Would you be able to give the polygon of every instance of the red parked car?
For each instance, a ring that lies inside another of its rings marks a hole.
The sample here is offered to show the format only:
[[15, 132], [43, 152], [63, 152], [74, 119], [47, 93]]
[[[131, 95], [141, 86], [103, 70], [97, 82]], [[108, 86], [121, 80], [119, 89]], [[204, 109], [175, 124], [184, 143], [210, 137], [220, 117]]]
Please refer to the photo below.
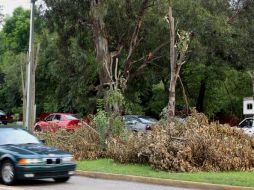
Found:
[[34, 131], [40, 132], [41, 131], [52, 131], [54, 132], [61, 128], [68, 130], [73, 130], [79, 127], [80, 118], [79, 120], [74, 114], [68, 113], [52, 113], [43, 120], [40, 121], [36, 123], [34, 127]]

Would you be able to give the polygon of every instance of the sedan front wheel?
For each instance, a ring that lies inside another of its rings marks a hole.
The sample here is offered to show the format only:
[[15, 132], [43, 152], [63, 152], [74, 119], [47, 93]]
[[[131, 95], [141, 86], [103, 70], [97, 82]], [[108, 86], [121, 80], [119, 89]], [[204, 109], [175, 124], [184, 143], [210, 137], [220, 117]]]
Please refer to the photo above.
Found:
[[13, 185], [16, 181], [15, 167], [14, 166], [12, 162], [8, 160], [6, 161], [4, 161], [1, 168], [1, 175], [3, 183], [7, 185]]

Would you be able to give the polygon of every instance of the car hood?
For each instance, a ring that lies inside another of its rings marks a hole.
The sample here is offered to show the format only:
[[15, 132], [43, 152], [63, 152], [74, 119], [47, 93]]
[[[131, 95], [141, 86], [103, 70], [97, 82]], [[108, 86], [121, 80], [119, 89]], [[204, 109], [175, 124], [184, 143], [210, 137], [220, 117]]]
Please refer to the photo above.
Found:
[[60, 156], [70, 155], [68, 152], [62, 151], [54, 148], [48, 147], [42, 144], [26, 144], [24, 145], [5, 145], [1, 147], [10, 153], [21, 156], [21, 155], [24, 156], [46, 157], [51, 156], [62, 157]]

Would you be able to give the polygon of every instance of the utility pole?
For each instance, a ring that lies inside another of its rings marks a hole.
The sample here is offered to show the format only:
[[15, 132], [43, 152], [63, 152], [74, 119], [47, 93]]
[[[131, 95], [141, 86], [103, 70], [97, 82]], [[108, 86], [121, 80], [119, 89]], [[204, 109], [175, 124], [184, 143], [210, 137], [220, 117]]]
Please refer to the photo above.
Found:
[[32, 90], [32, 82], [31, 84], [32, 72], [34, 63], [34, 47], [33, 43], [34, 37], [34, 20], [35, 2], [37, 0], [31, 0], [31, 4], [30, 23], [30, 29], [29, 48], [29, 57], [27, 73], [27, 93], [26, 110], [26, 114], [25, 127], [27, 130], [31, 130], [32, 125], [31, 120], [32, 122], [31, 114], [32, 116], [33, 105], [31, 104]]

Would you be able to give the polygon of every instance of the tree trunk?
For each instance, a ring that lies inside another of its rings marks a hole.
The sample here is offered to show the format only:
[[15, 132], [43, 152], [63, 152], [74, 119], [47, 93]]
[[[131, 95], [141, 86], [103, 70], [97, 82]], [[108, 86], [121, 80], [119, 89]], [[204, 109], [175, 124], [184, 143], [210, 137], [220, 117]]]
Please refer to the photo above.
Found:
[[254, 71], [252, 74], [252, 83], [253, 95], [254, 97]]
[[110, 63], [110, 55], [108, 45], [108, 41], [106, 37], [105, 30], [104, 16], [99, 9], [100, 4], [101, 6], [101, 1], [99, 0], [92, 0], [91, 3], [91, 11], [93, 22], [93, 31], [92, 29], [93, 34], [93, 38], [96, 50], [96, 62], [101, 66], [100, 77], [100, 82], [99, 95], [103, 89], [103, 85], [106, 83], [110, 82], [110, 78], [108, 76], [108, 72], [107, 68]]
[[[174, 117], [175, 117], [175, 94], [176, 84], [179, 77], [181, 68], [182, 66], [185, 62], [185, 56], [188, 49], [190, 38], [190, 34], [189, 32], [181, 31], [178, 35], [178, 41], [176, 45], [175, 23], [174, 18], [172, 15], [172, 9], [173, 8], [169, 7], [168, 17], [167, 20], [169, 24], [170, 30], [170, 67], [171, 71], [170, 82], [169, 92], [168, 113], [168, 123], [172, 122]], [[183, 90], [183, 92], [186, 96], [184, 89], [183, 85], [182, 84]]]
[[36, 120], [36, 106], [35, 101], [36, 87], [36, 83], [35, 78], [36, 80], [36, 70], [39, 58], [40, 44], [37, 44], [37, 46], [35, 58], [33, 62], [34, 64], [32, 72], [31, 82], [32, 88], [31, 104], [32, 106], [31, 121], [31, 125], [29, 126], [33, 126], [35, 124]]
[[174, 19], [172, 15], [172, 9], [170, 6], [168, 16], [170, 28], [170, 63], [171, 75], [169, 91], [169, 95], [168, 110], [168, 121], [171, 123], [175, 115], [175, 91], [177, 79], [176, 71], [177, 67], [176, 62], [176, 57], [175, 38], [175, 28]]
[[252, 96], [254, 96], [254, 70], [253, 72], [249, 71], [248, 73], [251, 78], [252, 82], [252, 94], [253, 92]]
[[203, 79], [200, 84], [199, 94], [197, 100], [196, 104], [196, 108], [198, 112], [204, 112], [204, 103], [206, 88], [206, 80], [208, 79]]
[[[27, 97], [27, 85], [26, 81], [27, 65], [28, 57], [25, 55], [21, 57], [20, 67], [21, 71], [21, 77], [22, 91], [23, 99], [22, 97], [23, 103], [23, 116], [22, 114], [23, 122], [23, 127], [25, 127], [26, 113], [26, 107], [27, 101], [26, 103]], [[25, 70], [25, 74], [24, 72]]]
[[175, 100], [176, 102], [175, 94], [176, 84], [177, 78], [175, 75], [172, 80], [171, 78], [169, 92], [168, 112], [168, 121], [171, 122], [172, 122], [174, 117], [175, 117]]

